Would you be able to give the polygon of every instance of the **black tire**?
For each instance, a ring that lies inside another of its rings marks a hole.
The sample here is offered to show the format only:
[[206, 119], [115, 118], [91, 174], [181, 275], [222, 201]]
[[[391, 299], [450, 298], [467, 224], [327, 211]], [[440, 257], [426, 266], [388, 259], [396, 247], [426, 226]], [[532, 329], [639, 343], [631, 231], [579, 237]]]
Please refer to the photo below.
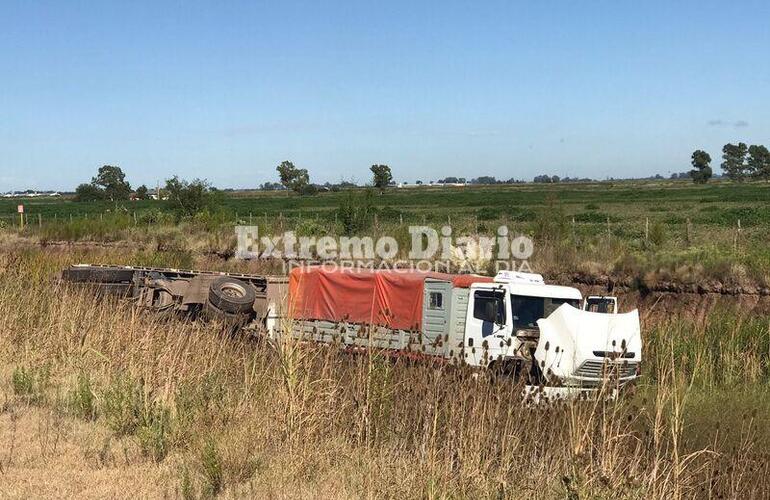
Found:
[[246, 313], [230, 313], [222, 310], [213, 305], [210, 301], [207, 301], [202, 310], [203, 316], [207, 321], [215, 321], [220, 323], [235, 331], [239, 329], [248, 323], [250, 319], [250, 315]]
[[132, 282], [135, 272], [133, 269], [89, 267], [71, 267], [62, 271], [62, 280], [75, 283], [128, 283]]
[[233, 314], [252, 313], [254, 303], [256, 299], [256, 291], [253, 286], [243, 281], [234, 278], [226, 277], [220, 277], [213, 281], [210, 286], [209, 293], [209, 303], [217, 309], [227, 313]]

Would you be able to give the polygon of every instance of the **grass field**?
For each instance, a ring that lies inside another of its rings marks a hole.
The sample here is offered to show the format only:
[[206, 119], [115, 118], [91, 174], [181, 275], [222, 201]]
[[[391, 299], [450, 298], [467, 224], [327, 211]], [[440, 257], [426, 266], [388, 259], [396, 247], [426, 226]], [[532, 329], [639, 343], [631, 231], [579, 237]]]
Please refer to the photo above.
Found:
[[[281, 192], [255, 193], [227, 193], [215, 209], [180, 220], [170, 202], [80, 203], [64, 200], [37, 199], [26, 202], [29, 225], [22, 236], [41, 241], [128, 241], [160, 248], [171, 247], [183, 252], [231, 254], [235, 243], [232, 228], [236, 223], [258, 225], [261, 234], [277, 234], [292, 229], [302, 235], [336, 235], [346, 233], [395, 236], [403, 248], [409, 246], [409, 224], [451, 225], [455, 234], [493, 234], [499, 225], [507, 225], [513, 232], [532, 236], [536, 242], [535, 262], [544, 274], [576, 271], [630, 276], [638, 281], [678, 280], [688, 282], [709, 279], [756, 290], [770, 287], [770, 250], [766, 243], [770, 237], [770, 184], [718, 182], [700, 187], [684, 181], [660, 181], [583, 184], [391, 189], [380, 195], [357, 190], [301, 197]], [[1, 200], [0, 213], [6, 213], [5, 230], [12, 231], [17, 200]]]
[[[281, 193], [228, 195], [219, 210], [179, 219], [165, 201], [116, 205], [37, 200], [27, 203], [30, 226], [22, 232], [6, 226], [0, 246], [0, 497], [145, 497], [436, 498], [767, 498], [770, 493], [770, 321], [765, 293], [770, 274], [770, 185], [717, 183], [708, 186], [664, 182], [450, 189], [395, 190], [367, 199], [362, 192], [296, 197]], [[615, 401], [532, 408], [520, 401], [518, 388], [477, 377], [463, 369], [388, 361], [376, 351], [357, 357], [287, 342], [272, 346], [224, 333], [218, 325], [138, 313], [127, 304], [95, 300], [89, 295], [52, 284], [58, 269], [76, 262], [109, 263], [275, 272], [271, 262], [242, 263], [231, 259], [235, 221], [250, 222], [262, 231], [295, 230], [302, 234], [392, 234], [403, 241], [408, 223], [443, 224], [450, 221], [456, 233], [490, 233], [501, 223], [536, 240], [532, 268], [551, 277], [574, 273], [632, 278], [624, 294], [642, 296], [644, 374], [639, 385]], [[707, 307], [695, 315], [676, 294], [654, 288], [660, 282], [699, 284]], [[1, 201], [0, 210], [11, 215], [17, 201]], [[664, 314], [658, 300], [668, 303]]]
[[[409, 220], [421, 220], [423, 214], [430, 221], [440, 221], [448, 215], [489, 217], [487, 213], [476, 213], [480, 209], [493, 209], [494, 213], [508, 216], [515, 221], [531, 214], [525, 210], [548, 205], [555, 200], [563, 206], [568, 215], [597, 212], [620, 222], [642, 215], [663, 219], [673, 224], [681, 224], [689, 217], [693, 222], [733, 227], [740, 217], [745, 227], [770, 223], [770, 215], [760, 209], [770, 200], [770, 184], [719, 182], [698, 186], [688, 181], [620, 181], [581, 184], [531, 184], [496, 186], [472, 186], [445, 188], [428, 186], [388, 190], [373, 201], [376, 206], [396, 210]], [[237, 213], [240, 217], [284, 214], [288, 217], [299, 215], [310, 216], [332, 212], [352, 191], [341, 191], [301, 197], [288, 192], [227, 192], [220, 208], [231, 218]], [[116, 204], [108, 202], [77, 203], [67, 199], [36, 198], [24, 200], [0, 198], [0, 214], [11, 222], [19, 203], [24, 203], [33, 222], [39, 213], [47, 221], [55, 217], [66, 219], [70, 217], [96, 216], [116, 210]], [[169, 201], [134, 201], [121, 203], [117, 206], [129, 213], [153, 210], [169, 211], [173, 209]]]

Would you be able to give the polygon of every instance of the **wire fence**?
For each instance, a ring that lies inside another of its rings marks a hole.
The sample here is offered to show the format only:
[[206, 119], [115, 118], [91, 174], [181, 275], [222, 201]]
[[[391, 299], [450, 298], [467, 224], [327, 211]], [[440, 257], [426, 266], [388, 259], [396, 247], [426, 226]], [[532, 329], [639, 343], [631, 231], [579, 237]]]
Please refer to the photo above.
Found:
[[[544, 219], [536, 217], [510, 218], [505, 216], [481, 217], [476, 213], [429, 211], [392, 211], [363, 215], [362, 220], [354, 221], [360, 228], [375, 233], [392, 228], [405, 228], [410, 225], [449, 226], [466, 233], [494, 233], [499, 225], [504, 225], [513, 231], [532, 231], [534, 225], [542, 233], [574, 237], [593, 235], [624, 239], [632, 239], [656, 242], [661, 236], [661, 231], [667, 232], [665, 237], [679, 239], [689, 244], [698, 239], [707, 239], [717, 228], [722, 233], [730, 233], [736, 245], [754, 228], [744, 226], [738, 217], [732, 225], [697, 224], [688, 218], [672, 221], [642, 217], [631, 219], [619, 219], [597, 213], [589, 219], [563, 214], [552, 214]], [[159, 211], [56, 213], [31, 211], [21, 214], [0, 214], [0, 228], [33, 230], [37, 228], [56, 227], [88, 223], [125, 228], [133, 226], [156, 227], [178, 223], [173, 213]], [[263, 230], [278, 232], [301, 229], [308, 233], [336, 233], [350, 229], [345, 225], [351, 223], [335, 210], [296, 211], [233, 213], [224, 211], [206, 216], [205, 220], [192, 219], [210, 228], [218, 226], [257, 225]]]

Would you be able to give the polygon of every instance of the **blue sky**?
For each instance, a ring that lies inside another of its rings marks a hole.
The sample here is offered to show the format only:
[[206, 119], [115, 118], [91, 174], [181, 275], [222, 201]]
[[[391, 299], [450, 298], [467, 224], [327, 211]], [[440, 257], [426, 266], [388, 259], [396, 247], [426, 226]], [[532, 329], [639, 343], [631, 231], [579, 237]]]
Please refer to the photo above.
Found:
[[625, 2], [621, 1], [435, 2], [66, 2], [0, 1], [0, 191], [27, 188], [73, 189], [76, 184], [88, 180], [103, 163], [122, 166], [132, 184], [152, 184], [172, 175], [207, 178], [219, 187], [253, 187], [276, 178], [275, 166], [285, 158], [310, 171], [312, 181], [369, 180], [369, 164], [389, 163], [397, 180], [487, 175], [530, 179], [539, 173], [598, 177], [638, 176], [687, 170], [691, 150], [704, 147], [718, 163], [725, 142], [770, 143], [770, 5], [766, 2]]

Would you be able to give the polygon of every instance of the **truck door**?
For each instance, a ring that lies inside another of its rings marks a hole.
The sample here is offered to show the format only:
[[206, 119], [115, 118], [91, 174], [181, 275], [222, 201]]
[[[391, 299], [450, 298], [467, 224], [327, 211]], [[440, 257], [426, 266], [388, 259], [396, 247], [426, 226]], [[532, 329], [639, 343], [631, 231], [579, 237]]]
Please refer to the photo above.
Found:
[[507, 325], [507, 320], [510, 308], [508, 304], [507, 295], [503, 289], [472, 289], [467, 315], [464, 351], [465, 362], [473, 366], [487, 366], [509, 350], [510, 329]]
[[424, 288], [422, 334], [423, 351], [427, 354], [445, 355], [449, 348], [448, 339], [450, 331], [450, 322], [452, 302], [452, 286], [450, 282], [426, 279]]

